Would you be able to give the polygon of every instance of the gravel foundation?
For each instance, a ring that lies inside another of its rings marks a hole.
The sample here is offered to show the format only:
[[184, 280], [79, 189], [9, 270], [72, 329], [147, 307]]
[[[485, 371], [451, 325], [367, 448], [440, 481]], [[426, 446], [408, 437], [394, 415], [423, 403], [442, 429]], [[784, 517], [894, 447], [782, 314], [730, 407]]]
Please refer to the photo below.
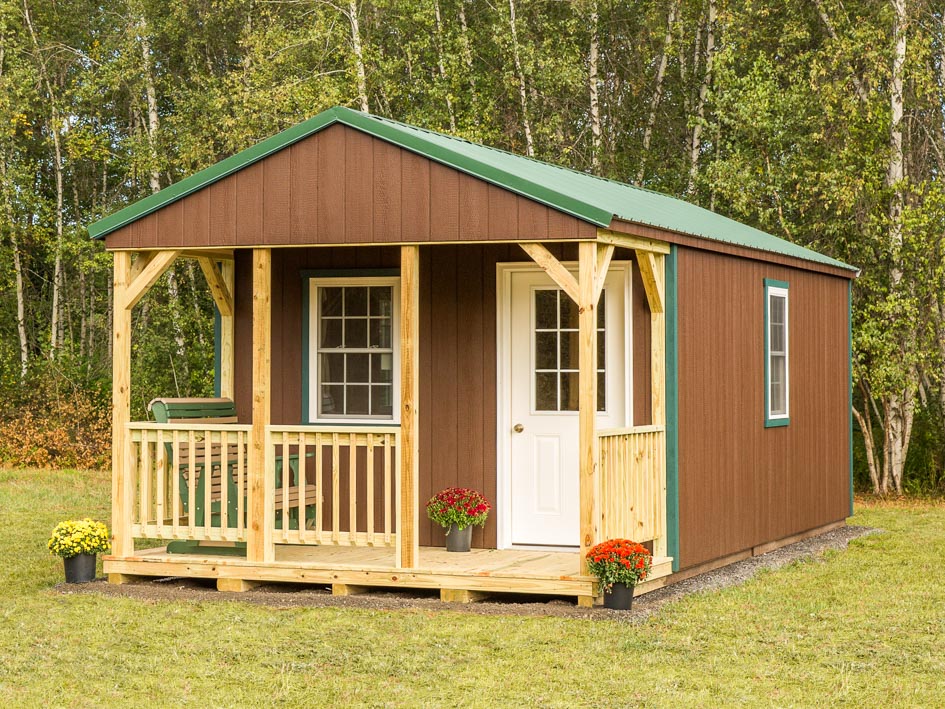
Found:
[[138, 599], [145, 602], [166, 601], [235, 601], [279, 608], [320, 607], [340, 607], [387, 611], [400, 610], [459, 612], [480, 615], [512, 615], [562, 617], [627, 622], [638, 622], [651, 615], [665, 604], [690, 594], [715, 590], [743, 583], [763, 569], [777, 569], [798, 560], [806, 559], [821, 560], [825, 551], [845, 549], [850, 541], [882, 530], [858, 526], [844, 526], [814, 537], [667, 586], [635, 598], [632, 611], [612, 611], [601, 607], [579, 608], [573, 598], [530, 596], [522, 594], [493, 594], [485, 601], [466, 604], [444, 604], [439, 599], [439, 592], [409, 589], [373, 591], [356, 596], [332, 597], [330, 587], [293, 584], [266, 584], [241, 594], [218, 592], [213, 580], [178, 578], [162, 578], [125, 585], [110, 585], [103, 578], [83, 585], [59, 584], [54, 589], [63, 594], [89, 593]]

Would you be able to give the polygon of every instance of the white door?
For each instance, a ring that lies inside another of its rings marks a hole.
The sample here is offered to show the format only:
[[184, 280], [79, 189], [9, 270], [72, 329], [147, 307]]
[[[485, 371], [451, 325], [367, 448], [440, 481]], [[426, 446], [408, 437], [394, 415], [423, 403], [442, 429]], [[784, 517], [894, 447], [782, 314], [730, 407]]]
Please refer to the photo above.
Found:
[[[578, 309], [572, 300], [542, 271], [513, 271], [510, 277], [508, 299], [508, 394], [510, 402], [508, 427], [509, 443], [509, 542], [513, 545], [579, 546], [578, 403]], [[626, 372], [629, 348], [627, 264], [612, 264], [598, 308], [598, 429], [625, 426], [629, 397]]]

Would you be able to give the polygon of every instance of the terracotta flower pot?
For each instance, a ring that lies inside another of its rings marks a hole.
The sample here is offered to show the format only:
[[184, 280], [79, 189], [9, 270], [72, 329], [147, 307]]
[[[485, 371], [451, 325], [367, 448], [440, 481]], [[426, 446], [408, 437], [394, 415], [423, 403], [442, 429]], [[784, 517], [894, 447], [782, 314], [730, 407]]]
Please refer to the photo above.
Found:
[[75, 556], [63, 559], [65, 574], [65, 579], [67, 583], [75, 584], [91, 582], [95, 579], [96, 565], [96, 555], [83, 553]]
[[446, 536], [446, 547], [448, 552], [469, 552], [471, 548], [472, 525], [460, 530], [454, 522], [447, 531]]
[[618, 582], [613, 584], [609, 592], [605, 592], [604, 597], [604, 607], [613, 610], [631, 610], [635, 586]]

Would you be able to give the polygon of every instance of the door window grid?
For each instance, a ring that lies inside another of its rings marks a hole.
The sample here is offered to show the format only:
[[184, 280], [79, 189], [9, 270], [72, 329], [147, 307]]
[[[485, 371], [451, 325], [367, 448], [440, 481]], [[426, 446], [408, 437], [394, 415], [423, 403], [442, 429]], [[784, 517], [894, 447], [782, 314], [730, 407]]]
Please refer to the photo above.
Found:
[[[536, 289], [534, 297], [535, 312], [534, 345], [534, 410], [539, 411], [578, 411], [579, 381], [578, 345], [579, 337], [579, 312], [576, 304], [560, 289]], [[601, 296], [597, 309], [598, 387], [598, 411], [606, 410], [605, 291]]]
[[393, 287], [388, 285], [365, 286], [326, 286], [318, 288], [319, 327], [318, 342], [318, 417], [331, 418], [349, 417], [391, 419], [393, 415]]

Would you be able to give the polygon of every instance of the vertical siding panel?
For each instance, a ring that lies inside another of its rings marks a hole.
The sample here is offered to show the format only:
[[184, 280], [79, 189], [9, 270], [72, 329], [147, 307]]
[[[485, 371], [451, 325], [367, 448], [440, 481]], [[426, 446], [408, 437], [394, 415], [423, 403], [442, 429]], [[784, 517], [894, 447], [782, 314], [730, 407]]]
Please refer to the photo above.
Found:
[[234, 355], [234, 401], [239, 422], [244, 424], [252, 422], [252, 298], [253, 293], [252, 282], [252, 252], [248, 250], [237, 250], [235, 254]]
[[238, 172], [234, 176], [236, 183], [236, 211], [237, 215], [236, 232], [236, 240], [238, 245], [245, 246], [258, 246], [266, 243], [264, 239], [263, 229], [264, 169], [259, 162]]
[[[430, 247], [420, 248], [420, 281], [419, 370], [427, 376], [420, 376], [419, 383], [420, 414], [419, 419], [419, 448], [421, 453], [419, 463], [419, 479], [418, 483], [420, 504], [424, 505], [438, 490], [434, 489], [433, 474], [434, 461], [431, 456], [433, 441], [433, 399], [436, 383], [431, 375], [432, 371], [433, 345], [434, 334], [433, 330], [432, 281], [435, 276], [432, 261], [432, 251]], [[438, 545], [441, 539], [434, 536], [434, 526], [423, 513], [419, 521], [419, 544], [424, 545]]]
[[157, 234], [161, 244], [168, 247], [185, 246], [183, 227], [184, 219], [182, 202], [178, 201], [161, 209], [155, 213], [157, 220]]
[[[497, 371], [497, 291], [496, 266], [501, 254], [508, 250], [503, 245], [482, 247], [482, 307], [483, 377], [482, 381], [483, 417], [481, 424], [483, 447], [483, 492], [494, 505], [497, 499]], [[488, 548], [497, 547], [497, 520], [499, 511], [495, 510], [490, 515], [484, 528], [483, 545]], [[516, 247], [523, 257], [523, 252]]]
[[402, 217], [401, 213], [402, 205], [401, 179], [402, 163], [401, 158], [402, 150], [384, 142], [375, 140], [373, 146], [374, 181], [373, 186], [373, 239], [377, 242], [401, 242]]
[[318, 183], [317, 171], [320, 134], [316, 135], [294, 144], [290, 149], [290, 243], [295, 244], [315, 243], [317, 239], [318, 209]]
[[546, 237], [548, 230], [548, 214], [550, 210], [545, 206], [527, 199], [517, 198], [518, 208], [518, 236], [523, 239], [542, 239]]
[[432, 241], [454, 241], [459, 239], [459, 173], [438, 163], [432, 163], [430, 167], [431, 231]]
[[651, 410], [651, 330], [650, 313], [642, 280], [635, 258], [631, 267], [631, 301], [632, 345], [633, 425], [647, 425], [652, 423]]
[[291, 244], [291, 194], [292, 190], [291, 169], [291, 151], [287, 149], [275, 153], [259, 163], [263, 169], [263, 232], [266, 244]]
[[206, 190], [199, 190], [180, 202], [184, 209], [183, 224], [183, 243], [188, 246], [210, 246], [210, 193]]
[[[480, 422], [484, 420], [484, 365], [483, 320], [483, 279], [482, 248], [457, 247], [458, 263], [456, 286], [457, 302], [454, 333], [457, 343], [457, 407], [463, 406], [463, 416], [458, 416], [457, 434], [458, 466], [468, 468], [469, 485], [480, 491], [485, 489], [482, 427]], [[477, 546], [484, 546], [484, 529], [474, 528], [474, 539]]]
[[343, 126], [335, 125], [318, 134], [319, 143], [317, 159], [317, 239], [319, 243], [330, 243], [343, 244], [345, 240], [345, 187], [347, 166], [345, 162], [345, 147]]
[[233, 245], [237, 243], [236, 236], [237, 213], [236, 202], [236, 188], [235, 179], [232, 175], [206, 188], [210, 198], [209, 213], [209, 228], [210, 234], [209, 243], [216, 246]]
[[[684, 568], [844, 518], [848, 496], [848, 422], [846, 418], [846, 280], [809, 272], [681, 248], [679, 259], [679, 380], [680, 512], [681, 562]], [[764, 377], [764, 277], [785, 280], [790, 284], [790, 312], [791, 422], [788, 427], [763, 428]]]
[[498, 240], [510, 240], [519, 238], [517, 198], [514, 194], [493, 185], [488, 185], [489, 205], [489, 232], [490, 238]]
[[[457, 273], [457, 250], [453, 246], [432, 247], [432, 276], [431, 309], [433, 343], [431, 367], [429, 373], [435, 383], [435, 391], [430, 412], [433, 423], [431, 457], [437, 463], [432, 471], [434, 491], [457, 484], [460, 477], [457, 447], [459, 398], [457, 388], [457, 378], [459, 374], [457, 363], [458, 350]], [[467, 405], [463, 402], [464, 411]]]
[[402, 238], [409, 242], [422, 242], [431, 240], [431, 225], [430, 160], [404, 150], [402, 156], [401, 192], [402, 196], [401, 212], [402, 218]]
[[579, 222], [573, 217], [557, 210], [549, 209], [547, 213], [548, 223], [547, 237], [553, 239], [570, 239], [579, 238], [578, 227]]
[[362, 132], [345, 127], [345, 158], [347, 166], [345, 174], [345, 243], [361, 243], [373, 241], [373, 196], [374, 174], [372, 138]]
[[458, 238], [462, 240], [485, 240], [489, 238], [488, 225], [488, 183], [466, 175], [461, 175], [459, 179], [459, 231]]

